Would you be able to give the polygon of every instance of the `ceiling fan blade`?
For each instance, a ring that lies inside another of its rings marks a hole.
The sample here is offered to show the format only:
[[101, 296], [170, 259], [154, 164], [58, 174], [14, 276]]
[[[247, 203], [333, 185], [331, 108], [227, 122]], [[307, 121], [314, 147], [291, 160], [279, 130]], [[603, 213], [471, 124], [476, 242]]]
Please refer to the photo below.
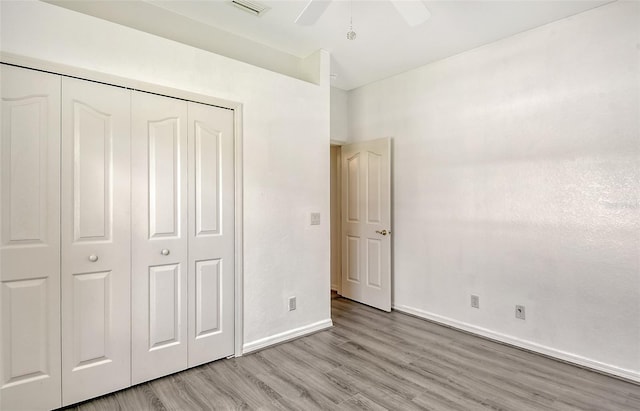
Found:
[[310, 0], [308, 3], [296, 19], [295, 23], [305, 26], [313, 25], [325, 11], [329, 4], [333, 0]]
[[429, 19], [431, 16], [430, 12], [421, 0], [391, 0], [391, 2], [395, 7], [398, 12], [411, 27], [420, 25]]

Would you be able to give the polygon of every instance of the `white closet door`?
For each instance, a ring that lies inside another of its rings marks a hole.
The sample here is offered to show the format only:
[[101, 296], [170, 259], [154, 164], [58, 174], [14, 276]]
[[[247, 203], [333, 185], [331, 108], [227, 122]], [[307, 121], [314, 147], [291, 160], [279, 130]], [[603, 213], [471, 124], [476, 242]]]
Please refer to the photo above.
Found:
[[60, 152], [60, 76], [2, 65], [0, 69], [2, 100], [0, 155], [0, 309], [1, 315], [0, 338], [0, 409], [49, 409], [60, 407]]
[[139, 92], [132, 92], [132, 309], [132, 383], [138, 383], [187, 368], [187, 155], [187, 102]]
[[63, 78], [62, 193], [62, 302], [63, 406], [130, 386], [130, 94], [128, 90], [76, 79]]
[[234, 350], [234, 165], [233, 111], [195, 103], [188, 103], [189, 117], [189, 285], [189, 367], [232, 355]]

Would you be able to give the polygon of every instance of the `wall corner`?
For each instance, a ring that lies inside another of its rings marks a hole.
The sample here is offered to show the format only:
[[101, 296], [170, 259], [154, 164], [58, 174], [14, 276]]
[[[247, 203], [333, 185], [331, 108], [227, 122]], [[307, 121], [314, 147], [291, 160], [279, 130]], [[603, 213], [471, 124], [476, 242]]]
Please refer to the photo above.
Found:
[[324, 49], [320, 49], [300, 61], [300, 72], [303, 79], [323, 87], [329, 87], [330, 81], [330, 53]]

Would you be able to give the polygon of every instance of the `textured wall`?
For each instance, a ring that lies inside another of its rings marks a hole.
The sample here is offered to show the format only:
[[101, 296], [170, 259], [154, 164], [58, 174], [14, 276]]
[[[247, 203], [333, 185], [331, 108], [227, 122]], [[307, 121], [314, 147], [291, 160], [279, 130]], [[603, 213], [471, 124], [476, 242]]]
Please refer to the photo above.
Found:
[[330, 126], [331, 140], [342, 142], [347, 141], [348, 135], [348, 93], [345, 91], [331, 86], [330, 91]]
[[[639, 2], [617, 2], [352, 91], [349, 95], [350, 135], [352, 141], [394, 136], [394, 304], [402, 309], [490, 336], [640, 380], [640, 23]], [[526, 305], [527, 321], [514, 319], [514, 304]], [[471, 293], [480, 295], [481, 310], [470, 309]]]
[[[245, 344], [330, 318], [329, 287], [329, 106], [328, 55], [322, 51], [324, 81], [318, 86], [108, 22], [40, 2], [6, 2], [2, 1], [1, 47], [4, 51], [212, 96], [243, 103], [244, 175], [244, 318]], [[309, 227], [309, 214], [312, 210], [322, 213], [322, 225]], [[286, 301], [288, 296], [297, 296], [297, 310], [289, 313]]]

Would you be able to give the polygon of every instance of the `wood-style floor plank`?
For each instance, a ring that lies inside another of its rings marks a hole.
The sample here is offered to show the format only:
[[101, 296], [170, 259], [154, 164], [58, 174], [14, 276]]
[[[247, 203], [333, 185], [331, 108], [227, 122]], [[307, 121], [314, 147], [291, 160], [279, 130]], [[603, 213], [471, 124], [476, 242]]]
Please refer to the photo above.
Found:
[[217, 361], [92, 400], [69, 408], [82, 411], [119, 410], [432, 410], [485, 410], [526, 411], [553, 410], [640, 411], [640, 386], [494, 342], [398, 312], [387, 313], [341, 298], [334, 298], [331, 303], [334, 328], [235, 359]]

